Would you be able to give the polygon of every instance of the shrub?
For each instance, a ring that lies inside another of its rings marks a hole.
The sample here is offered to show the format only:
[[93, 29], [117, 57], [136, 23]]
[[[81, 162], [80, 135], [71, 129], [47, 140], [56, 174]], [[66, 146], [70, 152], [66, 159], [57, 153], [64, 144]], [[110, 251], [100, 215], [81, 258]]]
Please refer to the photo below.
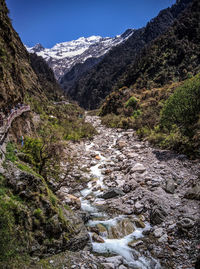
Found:
[[183, 133], [190, 134], [192, 133], [191, 129], [191, 125], [197, 122], [199, 117], [200, 109], [200, 73], [193, 78], [188, 80], [181, 86], [169, 97], [161, 111], [161, 117], [160, 121], [162, 126], [167, 127], [170, 131], [174, 124], [178, 126]]
[[13, 162], [14, 162], [18, 159], [15, 152], [15, 147], [13, 143], [12, 142], [8, 142], [6, 146], [6, 150], [5, 159], [10, 161]]
[[138, 103], [138, 99], [137, 99], [133, 96], [131, 96], [127, 102], [125, 104], [125, 108], [132, 107], [134, 109], [135, 109]]

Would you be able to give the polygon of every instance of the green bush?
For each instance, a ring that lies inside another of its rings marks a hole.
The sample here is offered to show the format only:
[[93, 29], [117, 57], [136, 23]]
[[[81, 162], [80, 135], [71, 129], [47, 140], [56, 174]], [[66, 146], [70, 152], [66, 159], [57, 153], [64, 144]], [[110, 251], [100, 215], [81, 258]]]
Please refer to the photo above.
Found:
[[125, 104], [125, 108], [132, 107], [134, 109], [135, 109], [138, 103], [138, 99], [137, 99], [133, 96], [131, 96], [127, 102]]
[[167, 128], [171, 131], [173, 124], [177, 125], [180, 129], [182, 133], [188, 134], [192, 134], [191, 126], [198, 121], [200, 110], [200, 73], [191, 79], [189, 79], [181, 86], [169, 97], [161, 111], [161, 117], [160, 121], [162, 126]]
[[14, 162], [18, 159], [15, 152], [15, 147], [13, 143], [12, 142], [8, 142], [6, 146], [6, 150], [5, 159], [10, 161], [13, 162]]

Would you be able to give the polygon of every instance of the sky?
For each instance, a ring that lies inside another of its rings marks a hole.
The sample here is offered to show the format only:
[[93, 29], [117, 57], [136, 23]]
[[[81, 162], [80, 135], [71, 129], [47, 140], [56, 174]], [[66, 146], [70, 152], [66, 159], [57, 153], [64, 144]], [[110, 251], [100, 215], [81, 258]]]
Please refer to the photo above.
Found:
[[96, 35], [113, 37], [122, 33], [129, 28], [133, 28], [137, 29], [146, 25], [146, 23], [158, 14], [160, 10], [168, 7], [175, 3], [175, 0], [5, 0], [10, 11], [10, 19], [11, 17], [15, 29], [22, 39], [23, 43], [31, 47], [40, 42], [45, 48], [50, 48], [57, 43], [73, 40], [83, 36], [88, 37], [92, 35]]

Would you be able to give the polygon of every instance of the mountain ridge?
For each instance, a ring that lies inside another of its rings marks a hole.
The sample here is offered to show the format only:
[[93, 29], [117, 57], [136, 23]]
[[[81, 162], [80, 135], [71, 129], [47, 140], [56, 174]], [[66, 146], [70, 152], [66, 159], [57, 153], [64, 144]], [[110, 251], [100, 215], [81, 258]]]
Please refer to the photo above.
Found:
[[30, 48], [26, 46], [27, 50], [31, 53], [35, 53], [39, 56], [43, 57], [48, 64], [54, 72], [55, 76], [58, 80], [74, 66], [79, 63], [83, 63], [89, 58], [97, 58], [101, 57], [107, 53], [113, 46], [116, 46], [125, 41], [134, 31], [133, 29], [129, 29], [122, 34], [112, 38], [108, 37], [95, 36], [85, 37], [81, 37], [75, 40], [64, 42], [58, 43], [51, 48], [45, 48], [39, 43], [34, 46]]
[[102, 102], [107, 95], [111, 92], [118, 79], [126, 70], [129, 64], [134, 62], [139, 52], [146, 46], [166, 31], [172, 25], [174, 21], [181, 13], [187, 6], [192, 0], [183, 0], [178, 2], [171, 7], [163, 10], [159, 12], [158, 16], [154, 18], [144, 27], [135, 31], [124, 43], [118, 46], [111, 49], [105, 56], [102, 61], [93, 68], [84, 74], [75, 84], [72, 88], [68, 90], [68, 93], [71, 98], [77, 101], [83, 107], [87, 109], [94, 109], [98, 107]]

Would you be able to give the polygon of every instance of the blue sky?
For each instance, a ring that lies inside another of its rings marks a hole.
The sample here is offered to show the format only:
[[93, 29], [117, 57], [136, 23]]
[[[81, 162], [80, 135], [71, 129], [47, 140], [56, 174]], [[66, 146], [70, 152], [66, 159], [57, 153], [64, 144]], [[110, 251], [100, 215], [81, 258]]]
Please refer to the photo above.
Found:
[[92, 35], [111, 36], [111, 37], [122, 33], [129, 28], [134, 28], [136, 29], [145, 26], [148, 21], [157, 15], [160, 10], [170, 6], [175, 3], [175, 0], [6, 0], [10, 13], [14, 28], [19, 34], [23, 42], [29, 46], [33, 46], [37, 43], [41, 43], [45, 47], [51, 47], [57, 43], [73, 40], [83, 36], [87, 37]]

